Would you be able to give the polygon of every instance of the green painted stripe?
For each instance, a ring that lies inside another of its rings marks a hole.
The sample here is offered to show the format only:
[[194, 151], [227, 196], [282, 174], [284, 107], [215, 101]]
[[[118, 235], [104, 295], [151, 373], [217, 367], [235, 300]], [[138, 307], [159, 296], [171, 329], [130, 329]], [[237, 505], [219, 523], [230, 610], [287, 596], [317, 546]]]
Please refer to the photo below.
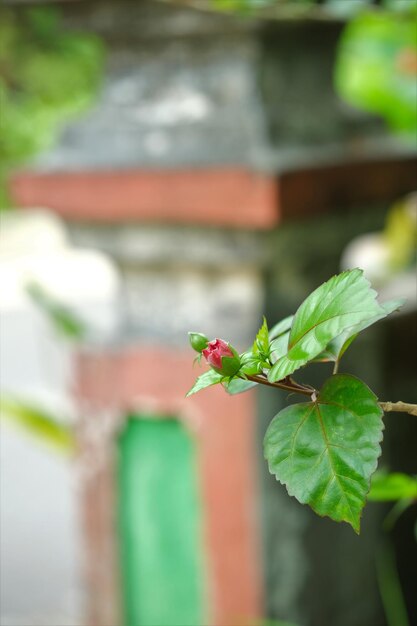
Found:
[[204, 622], [204, 593], [203, 554], [201, 536], [201, 513], [198, 492], [194, 442], [180, 422], [173, 419], [151, 419], [139, 415], [128, 420], [126, 427], [119, 440], [119, 521], [123, 591], [125, 614], [124, 626], [201, 626]]

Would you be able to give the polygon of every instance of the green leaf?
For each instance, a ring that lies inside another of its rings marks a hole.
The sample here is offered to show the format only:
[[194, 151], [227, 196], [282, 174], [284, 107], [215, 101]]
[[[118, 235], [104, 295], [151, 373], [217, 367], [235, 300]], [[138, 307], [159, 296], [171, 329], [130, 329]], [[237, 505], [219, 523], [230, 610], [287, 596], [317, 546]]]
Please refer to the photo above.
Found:
[[263, 317], [263, 323], [256, 336], [253, 346], [252, 351], [253, 349], [254, 354], [262, 353], [266, 355], [269, 353], [269, 336], [267, 323], [265, 317]]
[[223, 379], [223, 375], [217, 372], [212, 369], [210, 369], [197, 378], [193, 386], [186, 395], [186, 398], [210, 386], [220, 383]]
[[276, 362], [280, 358], [286, 354], [288, 350], [288, 344], [290, 332], [289, 329], [287, 332], [283, 333], [271, 342], [270, 348], [271, 352], [271, 362]]
[[276, 338], [290, 330], [294, 317], [294, 315], [290, 315], [282, 320], [272, 327], [272, 328], [269, 332], [269, 339], [271, 340]]
[[228, 382], [223, 382], [223, 384], [230, 395], [236, 395], [240, 393], [244, 392], [256, 386], [258, 383], [238, 378], [234, 378]]
[[364, 278], [362, 269], [355, 269], [346, 271], [333, 277], [310, 294], [299, 307], [294, 317], [290, 332], [287, 354], [278, 359], [269, 372], [268, 377], [271, 382], [275, 382], [284, 378], [312, 360], [324, 350], [330, 342], [348, 329], [354, 327], [367, 320], [371, 320], [381, 314], [385, 315], [384, 311], [376, 300], [376, 293], [370, 286], [369, 281]]
[[386, 317], [393, 312], [399, 310], [405, 302], [405, 299], [388, 300], [386, 303], [381, 304], [382, 311], [372, 318], [358, 324], [349, 329], [331, 341], [323, 353], [317, 356], [314, 360], [319, 362], [322, 361], [339, 361], [350, 345], [355, 340], [359, 333], [375, 323]]
[[394, 501], [404, 499], [417, 499], [417, 478], [401, 473], [386, 473], [381, 471], [375, 473], [372, 480], [371, 490], [368, 497], [372, 501]]
[[46, 412], [32, 405], [10, 397], [2, 397], [0, 401], [0, 413], [2, 418], [6, 418], [22, 427], [32, 435], [38, 439], [62, 451], [71, 452], [75, 449], [75, 439], [73, 431], [70, 427], [60, 423], [52, 416]]
[[315, 401], [288, 406], [275, 417], [268, 428], [264, 442], [264, 451], [270, 470], [282, 484], [286, 485], [288, 493], [309, 506], [321, 516], [328, 516], [334, 520], [348, 522], [359, 534], [361, 513], [370, 487], [370, 479], [377, 466], [383, 429], [382, 412], [376, 397], [364, 383], [351, 375], [340, 374], [330, 377], [325, 383]]

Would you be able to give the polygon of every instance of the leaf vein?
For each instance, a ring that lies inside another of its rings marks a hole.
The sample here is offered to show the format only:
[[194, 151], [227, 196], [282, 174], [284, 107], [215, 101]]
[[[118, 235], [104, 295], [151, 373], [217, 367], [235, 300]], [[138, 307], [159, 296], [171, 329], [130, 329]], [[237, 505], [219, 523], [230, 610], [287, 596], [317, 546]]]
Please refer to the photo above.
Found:
[[[327, 448], [328, 456], [331, 469], [336, 478], [340, 478], [336, 471], [334, 466], [334, 462], [331, 455], [329, 447], [329, 442], [323, 419], [319, 407], [319, 403], [315, 403], [317, 409], [317, 413], [319, 420], [320, 425]], [[355, 519], [355, 517], [351, 507], [351, 505], [346, 495], [343, 490], [343, 488], [339, 480], [336, 479], [341, 493], [341, 498], [339, 499], [344, 499], [349, 509], [351, 516], [351, 520]]]

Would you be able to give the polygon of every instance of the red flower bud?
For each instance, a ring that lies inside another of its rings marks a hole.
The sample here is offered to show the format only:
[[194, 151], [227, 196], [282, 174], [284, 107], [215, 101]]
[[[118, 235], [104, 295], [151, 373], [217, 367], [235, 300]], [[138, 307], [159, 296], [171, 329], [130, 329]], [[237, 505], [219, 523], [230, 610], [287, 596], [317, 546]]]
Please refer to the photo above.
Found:
[[207, 344], [207, 348], [202, 351], [202, 353], [208, 363], [214, 370], [227, 376], [233, 376], [240, 369], [241, 365], [239, 356], [232, 346], [223, 340], [221, 339], [215, 339]]

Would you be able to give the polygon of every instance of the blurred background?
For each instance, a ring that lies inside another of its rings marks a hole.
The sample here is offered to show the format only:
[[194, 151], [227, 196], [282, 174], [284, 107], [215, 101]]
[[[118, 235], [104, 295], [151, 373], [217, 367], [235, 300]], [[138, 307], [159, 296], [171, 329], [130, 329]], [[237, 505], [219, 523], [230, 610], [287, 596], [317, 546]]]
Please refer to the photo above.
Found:
[[[342, 269], [361, 266], [383, 298], [406, 296], [403, 311], [366, 332], [350, 349], [341, 368], [360, 376], [384, 400], [416, 402], [417, 80], [416, 0], [80, 0], [54, 1], [4, 0], [0, 8], [0, 384], [1, 388], [0, 491], [0, 624], [6, 626], [409, 626], [417, 623], [416, 503], [399, 492], [366, 505], [360, 538], [347, 526], [322, 519], [290, 497], [268, 472], [262, 453], [262, 438], [270, 420], [287, 402], [285, 394], [265, 389], [231, 397], [218, 388], [184, 399], [197, 374], [186, 332], [192, 330], [226, 339], [242, 350], [251, 344], [264, 312], [271, 325], [294, 311], [311, 290]], [[416, 475], [417, 420], [411, 415], [386, 414], [381, 468]], [[320, 384], [323, 369], [311, 367], [308, 382]]]

